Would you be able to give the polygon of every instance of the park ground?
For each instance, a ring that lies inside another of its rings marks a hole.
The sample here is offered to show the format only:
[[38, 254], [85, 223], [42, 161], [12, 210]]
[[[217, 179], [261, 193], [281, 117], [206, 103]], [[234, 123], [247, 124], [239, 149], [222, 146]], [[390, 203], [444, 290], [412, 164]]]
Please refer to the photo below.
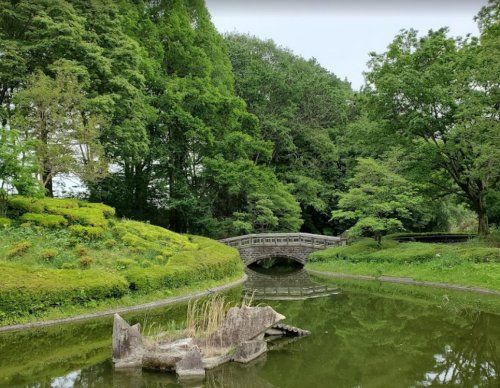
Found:
[[359, 240], [348, 245], [315, 252], [310, 256], [308, 268], [318, 271], [354, 275], [363, 275], [377, 278], [383, 276], [402, 277], [411, 278], [418, 281], [441, 282], [464, 286], [477, 287], [500, 291], [500, 235], [495, 231], [487, 238], [476, 238], [460, 243], [446, 243], [398, 242], [394, 236], [388, 236], [383, 239], [380, 248], [374, 239], [367, 238]]

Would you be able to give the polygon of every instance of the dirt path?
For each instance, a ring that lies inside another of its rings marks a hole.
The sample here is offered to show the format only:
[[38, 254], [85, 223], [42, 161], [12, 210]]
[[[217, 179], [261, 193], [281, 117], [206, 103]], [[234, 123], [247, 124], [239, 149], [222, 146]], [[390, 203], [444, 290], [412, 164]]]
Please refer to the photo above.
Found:
[[182, 302], [186, 302], [192, 299], [195, 299], [232, 288], [244, 283], [247, 277], [245, 274], [243, 277], [230, 283], [203, 291], [195, 292], [184, 295], [172, 297], [153, 302], [115, 309], [80, 315], [72, 317], [22, 324], [13, 325], [0, 327], [0, 333], [42, 327], [75, 322], [114, 315], [116, 313], [120, 314], [165, 306]]
[[413, 285], [433, 287], [449, 289], [463, 291], [480, 293], [483, 294], [496, 295], [500, 296], [500, 291], [493, 290], [479, 287], [459, 285], [448, 283], [415, 280], [411, 278], [402, 277], [382, 276], [377, 277], [366, 275], [357, 275], [324, 271], [308, 269], [307, 270], [310, 274], [321, 275], [329, 277], [363, 280], [376, 280], [384, 282]]

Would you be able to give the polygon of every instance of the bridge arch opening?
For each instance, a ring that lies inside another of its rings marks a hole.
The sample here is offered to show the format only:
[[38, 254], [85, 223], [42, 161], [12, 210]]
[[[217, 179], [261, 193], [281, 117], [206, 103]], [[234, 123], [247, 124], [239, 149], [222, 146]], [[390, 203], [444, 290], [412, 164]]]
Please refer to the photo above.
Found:
[[295, 258], [287, 256], [270, 256], [258, 259], [247, 265], [247, 267], [256, 272], [266, 274], [287, 274], [299, 271], [304, 267], [304, 264]]

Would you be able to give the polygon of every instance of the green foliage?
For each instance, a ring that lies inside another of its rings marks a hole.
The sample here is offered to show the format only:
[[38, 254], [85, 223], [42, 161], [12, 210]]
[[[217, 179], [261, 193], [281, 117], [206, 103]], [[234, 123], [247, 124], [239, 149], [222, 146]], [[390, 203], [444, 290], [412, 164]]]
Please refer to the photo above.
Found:
[[49, 262], [51, 261], [57, 256], [58, 252], [56, 249], [55, 249], [48, 248], [41, 251], [40, 255], [44, 260]]
[[[190, 286], [202, 281], [212, 280], [216, 281], [242, 273], [242, 263], [236, 250], [209, 239], [193, 236], [180, 235], [160, 227], [135, 221], [104, 219], [104, 210], [111, 217], [112, 211], [101, 205], [94, 207], [81, 201], [48, 198], [29, 201], [24, 197], [17, 196], [12, 198], [16, 207], [11, 207], [11, 212], [23, 212], [27, 209], [38, 209], [41, 213], [26, 212], [20, 217], [20, 221], [30, 220], [21, 227], [0, 228], [0, 271], [8, 267], [8, 280], [0, 286], [0, 308], [4, 313], [0, 318], [15, 321], [17, 317], [38, 316], [55, 307], [72, 308], [89, 306], [98, 302], [133, 294], [147, 295], [153, 292], [165, 292], [183, 286]], [[79, 215], [74, 221], [81, 221], [85, 211], [93, 218], [96, 214], [107, 223], [102, 227], [78, 224], [64, 225], [67, 221], [62, 215], [43, 213], [46, 211], [60, 212], [66, 215]], [[55, 228], [41, 228], [31, 224], [54, 220], [54, 216], [61, 223]], [[38, 279], [33, 285], [23, 283], [32, 281], [34, 277]]]
[[334, 191], [341, 186], [342, 178], [340, 151], [337, 145], [337, 132], [341, 132], [349, 117], [349, 101], [352, 97], [350, 86], [322, 67], [314, 60], [306, 60], [277, 45], [271, 40], [263, 41], [249, 35], [229, 34], [225, 38], [235, 75], [235, 86], [237, 94], [245, 100], [249, 111], [259, 118], [261, 138], [273, 144], [272, 155], [259, 155], [260, 160], [270, 159], [268, 163], [272, 166], [281, 182], [289, 185], [289, 189], [301, 205], [302, 217], [305, 221], [304, 228], [309, 231], [321, 231], [330, 227], [328, 216], [335, 204]]
[[188, 285], [204, 279], [218, 279], [235, 275], [242, 270], [242, 263], [236, 250], [202, 237], [194, 237], [194, 241], [198, 246], [198, 250], [185, 251], [181, 252], [170, 259], [167, 266], [154, 266], [150, 268], [133, 268], [126, 272], [126, 277], [129, 282], [132, 289], [141, 292], [146, 292], [157, 289], [166, 288], [176, 288]]
[[7, 227], [11, 226], [12, 222], [12, 220], [8, 218], [4, 217], [0, 217], [0, 227]]
[[456, 194], [461, 196], [477, 214], [479, 234], [488, 234], [487, 202], [486, 195], [498, 190], [499, 172], [500, 127], [498, 121], [498, 45], [499, 31], [498, 27], [499, 3], [495, 0], [481, 12], [478, 18], [479, 24], [483, 26], [480, 38], [449, 38], [447, 28], [429, 32], [420, 39], [415, 30], [404, 31], [397, 35], [384, 54], [372, 54], [367, 77], [372, 115], [394, 136], [402, 135], [407, 141], [401, 144], [414, 161], [415, 176], [443, 194]]
[[[128, 289], [128, 283], [121, 277], [109, 272], [93, 270], [80, 271], [71, 269], [57, 270], [22, 267], [0, 263], [2, 274], [2, 281], [0, 285], [0, 310], [9, 315], [16, 316], [39, 313], [51, 307], [72, 304], [83, 304], [95, 300], [101, 300], [109, 298], [118, 298], [124, 295]], [[22, 281], [22, 287], [19, 286]]]
[[27, 222], [31, 222], [37, 225], [49, 228], [55, 228], [63, 226], [67, 224], [67, 220], [63, 216], [51, 214], [24, 213], [20, 218], [21, 221]]
[[339, 194], [339, 210], [332, 211], [333, 218], [352, 224], [348, 232], [353, 236], [373, 236], [380, 244], [381, 236], [389, 233], [404, 229], [405, 224], [415, 226], [418, 222], [419, 210], [422, 206], [423, 198], [418, 195], [417, 191], [409, 181], [391, 171], [385, 166], [372, 159], [358, 159], [354, 176], [348, 182], [350, 188], [348, 192]]
[[419, 280], [439, 281], [465, 285], [473, 285], [496, 289], [500, 289], [500, 249], [493, 244], [478, 239], [463, 243], [442, 244], [430, 243], [399, 243], [391, 238], [387, 237], [382, 240], [380, 248], [373, 239], [362, 239], [350, 245], [332, 248], [311, 254], [309, 258], [312, 268], [336, 272], [376, 276], [386, 275], [390, 276], [409, 277]]
[[12, 258], [21, 256], [25, 253], [32, 247], [32, 243], [28, 241], [19, 241], [10, 246], [10, 247], [6, 254], [7, 258]]
[[68, 229], [74, 236], [85, 239], [90, 240], [96, 240], [100, 239], [104, 236], [105, 232], [104, 228], [96, 226], [70, 225]]

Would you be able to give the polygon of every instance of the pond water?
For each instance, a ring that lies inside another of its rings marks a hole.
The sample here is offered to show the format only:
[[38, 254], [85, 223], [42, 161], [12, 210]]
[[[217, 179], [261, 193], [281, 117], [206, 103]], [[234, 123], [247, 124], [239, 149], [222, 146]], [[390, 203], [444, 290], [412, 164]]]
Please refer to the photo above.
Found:
[[[273, 300], [267, 300], [268, 292], [253, 292], [256, 303], [267, 303], [287, 317], [286, 322], [311, 331], [310, 337], [276, 343], [267, 354], [247, 365], [229, 363], [208, 372], [204, 382], [194, 386], [255, 388], [278, 387], [408, 387], [441, 385], [471, 387], [500, 387], [500, 311], [483, 311], [457, 302], [451, 307], [439, 300], [449, 301], [455, 297], [443, 291], [432, 291], [429, 298], [409, 295], [408, 288], [392, 286], [391, 292], [379, 292], [372, 283], [364, 288], [317, 278], [310, 278], [305, 271], [296, 268], [294, 272], [264, 270], [257, 272], [253, 269], [245, 287], [236, 288], [226, 293], [227, 299], [237, 303], [245, 291], [278, 288], [285, 288], [309, 290], [319, 285], [332, 291], [309, 299], [304, 298], [307, 291], [275, 296]], [[138, 371], [114, 371], [110, 360], [112, 319], [107, 318], [68, 325], [20, 332], [0, 334], [0, 387], [173, 387], [182, 386], [173, 374]], [[141, 322], [145, 330], [157, 324], [168, 327], [181, 325], [186, 313], [186, 305], [178, 305], [124, 316], [131, 323]]]

